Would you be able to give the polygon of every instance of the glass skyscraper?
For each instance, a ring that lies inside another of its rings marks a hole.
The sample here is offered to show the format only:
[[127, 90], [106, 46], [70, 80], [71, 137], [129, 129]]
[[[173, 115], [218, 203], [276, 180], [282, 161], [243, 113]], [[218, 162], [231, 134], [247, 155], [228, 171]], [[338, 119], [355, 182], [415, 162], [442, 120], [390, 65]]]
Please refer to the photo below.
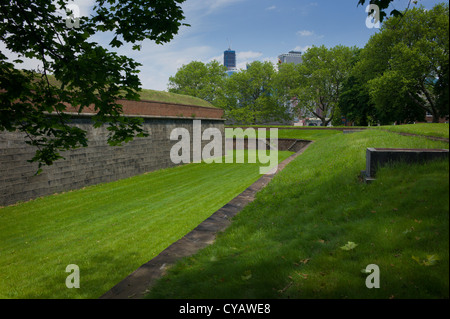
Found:
[[235, 69], [236, 67], [236, 52], [233, 50], [229, 49], [225, 51], [224, 52], [224, 66], [226, 66], [228, 70]]

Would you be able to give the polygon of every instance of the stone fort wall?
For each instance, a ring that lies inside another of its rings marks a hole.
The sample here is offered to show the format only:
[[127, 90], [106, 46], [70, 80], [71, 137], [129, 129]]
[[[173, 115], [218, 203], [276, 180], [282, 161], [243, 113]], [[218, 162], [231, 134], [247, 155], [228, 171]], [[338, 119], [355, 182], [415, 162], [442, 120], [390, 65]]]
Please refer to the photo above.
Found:
[[[94, 128], [89, 112], [79, 115], [73, 116], [72, 125], [76, 125], [87, 132], [88, 147], [82, 148], [61, 153], [65, 160], [59, 160], [50, 166], [44, 166], [41, 174], [35, 175], [39, 164], [26, 162], [34, 156], [35, 148], [25, 143], [26, 139], [25, 134], [17, 132], [0, 131], [0, 206], [5, 206], [47, 195], [79, 189], [87, 186], [114, 181], [169, 167], [176, 166], [170, 160], [170, 150], [177, 141], [170, 141], [170, 134], [174, 128], [186, 128], [190, 133], [192, 138], [194, 119], [201, 119], [202, 131], [211, 127], [218, 128], [224, 136], [224, 128], [223, 111], [219, 109], [151, 102], [121, 101], [124, 105], [124, 113], [129, 116], [138, 115], [144, 118], [143, 128], [149, 133], [149, 137], [137, 138], [122, 146], [114, 147], [108, 145], [107, 140], [108, 131], [106, 127]], [[204, 141], [202, 147], [210, 141]], [[191, 139], [191, 153], [193, 148]]]

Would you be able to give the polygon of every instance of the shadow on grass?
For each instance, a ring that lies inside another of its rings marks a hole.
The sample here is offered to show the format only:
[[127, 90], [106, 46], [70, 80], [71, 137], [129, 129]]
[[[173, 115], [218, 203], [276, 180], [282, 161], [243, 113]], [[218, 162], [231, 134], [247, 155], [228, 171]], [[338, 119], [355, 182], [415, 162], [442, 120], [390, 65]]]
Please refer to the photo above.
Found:
[[[33, 289], [24, 289], [20, 296], [21, 299], [88, 299], [95, 298], [95, 295], [99, 296], [110, 288], [111, 283], [118, 282], [122, 279], [119, 273], [123, 272], [123, 264], [118, 264], [118, 258], [112, 254], [108, 254], [103, 251], [87, 259], [83, 257], [76, 258], [70, 257], [72, 262], [61, 262], [53, 269], [48, 269], [49, 272], [39, 277], [39, 281], [30, 280], [30, 285], [34, 285]], [[73, 272], [66, 272], [66, 267], [70, 264], [76, 264], [79, 268], [79, 278], [80, 288], [68, 288], [66, 285], [66, 278]], [[133, 260], [136, 256], [132, 253], [123, 253], [126, 259]], [[61, 259], [69, 260], [67, 257]]]
[[[217, 238], [216, 243], [190, 258], [186, 258], [171, 269], [168, 276], [162, 278], [150, 293], [149, 298], [235, 298], [239, 299], [270, 298], [448, 298], [448, 163], [440, 163], [427, 168], [419, 165], [385, 168], [376, 182], [371, 185], [361, 184], [356, 176], [349, 176], [342, 170], [314, 179], [316, 171], [309, 174], [310, 180], [302, 189], [297, 180], [288, 178], [289, 170], [284, 171], [265, 189], [259, 193], [257, 199], [236, 216], [233, 223], [226, 232]], [[365, 284], [367, 275], [361, 272], [368, 264], [377, 264], [381, 270], [381, 289], [368, 289]], [[434, 253], [441, 258], [435, 265], [427, 267], [419, 264], [411, 257], [415, 254], [423, 258]], [[350, 241], [357, 243], [356, 249], [346, 251], [340, 248]], [[446, 171], [447, 181], [435, 175]], [[440, 201], [430, 202], [430, 193]], [[430, 192], [423, 192], [423, 184]]]

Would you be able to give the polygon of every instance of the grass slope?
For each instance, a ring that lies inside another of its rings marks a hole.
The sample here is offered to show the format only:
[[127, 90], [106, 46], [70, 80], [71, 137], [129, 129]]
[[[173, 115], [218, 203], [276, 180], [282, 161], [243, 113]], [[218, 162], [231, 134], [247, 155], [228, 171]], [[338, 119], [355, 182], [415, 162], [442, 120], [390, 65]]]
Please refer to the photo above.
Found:
[[391, 131], [396, 132], [417, 134], [420, 135], [438, 137], [449, 138], [449, 124], [441, 123], [419, 123], [421, 124], [397, 125], [373, 127], [371, 128], [375, 129], [379, 129]]
[[[171, 103], [175, 103], [189, 105], [193, 105], [207, 107], [211, 107], [215, 108], [215, 106], [205, 100], [198, 98], [190, 96], [179, 94], [162, 91], [153, 90], [149, 89], [143, 89], [139, 92], [141, 100], [149, 100], [159, 102]], [[57, 81], [53, 75], [48, 75], [49, 82], [56, 87], [61, 85], [59, 81]]]
[[[274, 178], [271, 183], [258, 194], [256, 200], [235, 217], [233, 224], [211, 245], [190, 258], [186, 258], [170, 269], [149, 294], [148, 298], [449, 298], [449, 207], [448, 160], [422, 165], [399, 165], [379, 171], [377, 180], [369, 185], [360, 182], [358, 176], [365, 167], [365, 151], [367, 147], [434, 148], [448, 148], [448, 144], [415, 137], [407, 137], [389, 132], [371, 130], [350, 134], [339, 134], [318, 140]], [[368, 289], [365, 284], [367, 275], [360, 271], [370, 264], [377, 264], [380, 269], [380, 289]], [[342, 249], [349, 242], [357, 243], [356, 248], [347, 251]], [[436, 257], [440, 259], [434, 264], [431, 260]]]
[[[278, 128], [278, 138], [284, 138], [301, 139], [314, 141], [332, 136], [338, 134], [342, 134], [342, 132], [337, 130], [302, 130], [284, 129]], [[225, 130], [226, 137], [229, 138], [236, 136], [236, 138], [243, 138], [245, 134], [240, 134], [241, 132], [239, 128], [233, 127], [227, 127]], [[257, 137], [259, 138], [258, 129], [254, 128], [247, 128], [246, 130], [242, 130], [242, 133], [249, 132], [253, 129]], [[268, 140], [270, 137], [270, 131], [268, 129], [265, 136]]]
[[162, 91], [159, 91], [147, 89], [141, 89], [140, 96], [141, 100], [148, 100], [160, 102], [173, 103], [183, 104], [187, 105], [191, 105], [216, 108], [215, 106], [205, 100], [198, 98], [190, 96]]
[[[93, 186], [81, 190], [50, 196], [0, 209], [0, 298], [97, 298], [143, 264], [157, 255], [175, 241], [181, 238], [259, 178], [259, 164], [202, 164], [187, 165], [158, 171], [111, 183]], [[65, 270], [68, 264], [77, 264], [80, 269], [80, 289], [66, 289], [65, 281], [68, 274]], [[290, 156], [291, 152], [279, 152], [280, 161]]]

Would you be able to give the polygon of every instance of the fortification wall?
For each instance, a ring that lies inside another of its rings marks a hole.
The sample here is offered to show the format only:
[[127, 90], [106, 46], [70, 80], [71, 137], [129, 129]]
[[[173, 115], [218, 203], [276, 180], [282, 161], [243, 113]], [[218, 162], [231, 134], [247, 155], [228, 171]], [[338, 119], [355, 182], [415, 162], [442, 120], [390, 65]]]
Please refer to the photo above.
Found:
[[[171, 112], [164, 112], [164, 108], [171, 108], [166, 104], [153, 104], [146, 102], [133, 102], [134, 110], [127, 109], [127, 115], [131, 116], [131, 112], [140, 114], [145, 113], [143, 126], [149, 137], [137, 138], [122, 146], [114, 147], [107, 145], [107, 138], [108, 132], [106, 127], [94, 128], [91, 118], [88, 114], [73, 117], [72, 124], [79, 127], [87, 132], [88, 142], [88, 147], [81, 148], [65, 152], [61, 154], [66, 160], [58, 160], [51, 166], [44, 167], [40, 175], [34, 176], [38, 168], [38, 164], [28, 162], [34, 155], [36, 149], [25, 143], [27, 139], [24, 133], [16, 132], [0, 132], [0, 207], [56, 193], [79, 189], [87, 186], [114, 181], [169, 167], [175, 166], [170, 159], [170, 150], [177, 141], [170, 141], [170, 134], [174, 128], [186, 128], [193, 136], [193, 118], [188, 118], [192, 109], [196, 111], [196, 119], [201, 119], [202, 131], [211, 127], [219, 128], [224, 137], [224, 122], [221, 118], [223, 114], [222, 110], [198, 107], [185, 107], [175, 104], [175, 112], [185, 111], [184, 118], [181, 114], [173, 116]], [[203, 141], [202, 146], [206, 145], [209, 141]], [[193, 148], [191, 139], [191, 153]]]

